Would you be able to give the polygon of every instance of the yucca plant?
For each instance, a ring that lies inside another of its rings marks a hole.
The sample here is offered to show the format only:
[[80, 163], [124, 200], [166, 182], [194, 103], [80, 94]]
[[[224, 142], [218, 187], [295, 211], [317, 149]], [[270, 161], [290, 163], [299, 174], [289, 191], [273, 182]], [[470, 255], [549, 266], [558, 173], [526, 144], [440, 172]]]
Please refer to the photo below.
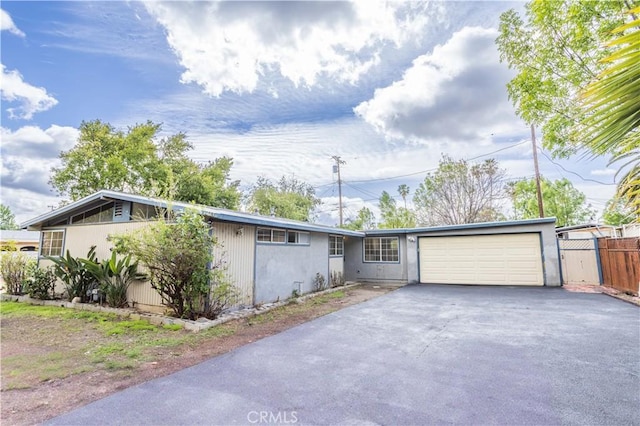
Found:
[[107, 304], [111, 307], [121, 308], [128, 306], [127, 293], [130, 284], [135, 280], [145, 279], [145, 275], [138, 272], [138, 261], [132, 262], [132, 256], [128, 255], [118, 260], [115, 250], [109, 259], [106, 259], [99, 263], [89, 259], [81, 259], [82, 262], [99, 283], [100, 291], [104, 294]]
[[622, 34], [607, 44], [618, 49], [603, 61], [611, 64], [592, 82], [587, 87], [581, 96], [587, 115], [580, 127], [585, 146], [598, 155], [614, 153], [610, 164], [624, 161], [618, 172], [624, 174], [618, 183], [617, 195], [628, 202], [640, 220], [640, 65], [640, 21], [637, 17], [640, 13], [640, 7], [636, 7], [629, 11], [632, 17], [632, 21], [615, 29], [612, 34]]

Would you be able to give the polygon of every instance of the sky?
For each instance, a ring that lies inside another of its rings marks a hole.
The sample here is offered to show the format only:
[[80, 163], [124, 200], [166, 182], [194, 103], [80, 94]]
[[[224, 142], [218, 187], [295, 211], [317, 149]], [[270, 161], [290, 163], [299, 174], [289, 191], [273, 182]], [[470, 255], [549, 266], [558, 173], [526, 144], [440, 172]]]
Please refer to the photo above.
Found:
[[[320, 2], [237, 2], [5, 1], [1, 5], [1, 202], [11, 208], [20, 223], [58, 206], [61, 200], [48, 184], [51, 168], [59, 165], [59, 153], [74, 148], [80, 122], [99, 119], [122, 129], [149, 120], [162, 124], [164, 134], [184, 132], [195, 147], [190, 156], [202, 164], [222, 156], [234, 157], [231, 179], [239, 179], [244, 190], [262, 176], [272, 179], [291, 175], [312, 185], [323, 202], [317, 210], [317, 222], [332, 225], [338, 223], [338, 187], [332, 156], [340, 156], [344, 213], [345, 219], [353, 218], [364, 205], [377, 212], [377, 200], [384, 189], [402, 203], [397, 187], [407, 183], [413, 193], [429, 171], [434, 171], [443, 155], [477, 162], [494, 157], [507, 172], [506, 181], [534, 177], [530, 127], [517, 117], [505, 87], [515, 73], [501, 62], [495, 43], [500, 14], [509, 9], [523, 10], [524, 3], [459, 1], [423, 2], [324, 1]], [[567, 178], [587, 196], [587, 202], [600, 212], [615, 190], [614, 169], [608, 168], [606, 158], [553, 159], [545, 150], [539, 157], [541, 174], [548, 179]], [[505, 214], [512, 214], [506, 201]]]

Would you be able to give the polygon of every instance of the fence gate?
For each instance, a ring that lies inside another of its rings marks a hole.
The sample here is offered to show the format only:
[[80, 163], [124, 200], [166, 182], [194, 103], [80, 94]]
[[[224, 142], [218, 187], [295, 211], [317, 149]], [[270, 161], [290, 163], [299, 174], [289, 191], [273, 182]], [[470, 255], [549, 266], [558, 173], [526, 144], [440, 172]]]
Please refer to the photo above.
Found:
[[585, 284], [598, 285], [602, 283], [601, 276], [601, 270], [599, 262], [598, 243], [594, 237], [593, 239], [559, 239], [558, 244], [560, 253], [563, 285], [572, 284]]
[[633, 238], [621, 238], [617, 239], [603, 238], [598, 238], [598, 244], [603, 275], [603, 284], [621, 291], [631, 293], [637, 296], [640, 292], [640, 237]]

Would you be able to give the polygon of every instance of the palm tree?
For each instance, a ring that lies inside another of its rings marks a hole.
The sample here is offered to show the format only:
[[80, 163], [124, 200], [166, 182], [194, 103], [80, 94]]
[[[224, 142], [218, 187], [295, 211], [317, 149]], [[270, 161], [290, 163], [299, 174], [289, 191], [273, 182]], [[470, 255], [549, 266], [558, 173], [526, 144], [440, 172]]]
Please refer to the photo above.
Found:
[[611, 64], [597, 78], [588, 85], [582, 95], [583, 104], [587, 114], [580, 127], [585, 132], [582, 136], [586, 147], [597, 155], [609, 153], [613, 154], [610, 164], [623, 161], [618, 173], [625, 173], [617, 186], [617, 195], [626, 200], [640, 218], [640, 101], [640, 65], [640, 20], [636, 17], [640, 12], [640, 6], [629, 11], [632, 17], [632, 21], [614, 30], [614, 34], [626, 33], [612, 40], [608, 45], [618, 49], [604, 61]]
[[399, 184], [398, 191], [399, 193], [403, 199], [404, 203], [404, 206], [405, 210], [407, 209], [406, 198], [408, 195], [410, 191], [410, 190], [409, 186], [405, 184], [401, 184], [400, 186]]

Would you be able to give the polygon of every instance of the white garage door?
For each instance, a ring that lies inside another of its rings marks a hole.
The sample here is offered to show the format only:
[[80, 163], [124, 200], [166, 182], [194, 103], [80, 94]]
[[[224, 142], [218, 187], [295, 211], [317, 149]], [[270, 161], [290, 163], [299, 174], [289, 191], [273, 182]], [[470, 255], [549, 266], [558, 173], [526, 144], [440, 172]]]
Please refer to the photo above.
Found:
[[496, 285], [544, 285], [539, 234], [502, 234], [495, 235], [458, 236], [442, 237], [419, 237], [420, 283]]

